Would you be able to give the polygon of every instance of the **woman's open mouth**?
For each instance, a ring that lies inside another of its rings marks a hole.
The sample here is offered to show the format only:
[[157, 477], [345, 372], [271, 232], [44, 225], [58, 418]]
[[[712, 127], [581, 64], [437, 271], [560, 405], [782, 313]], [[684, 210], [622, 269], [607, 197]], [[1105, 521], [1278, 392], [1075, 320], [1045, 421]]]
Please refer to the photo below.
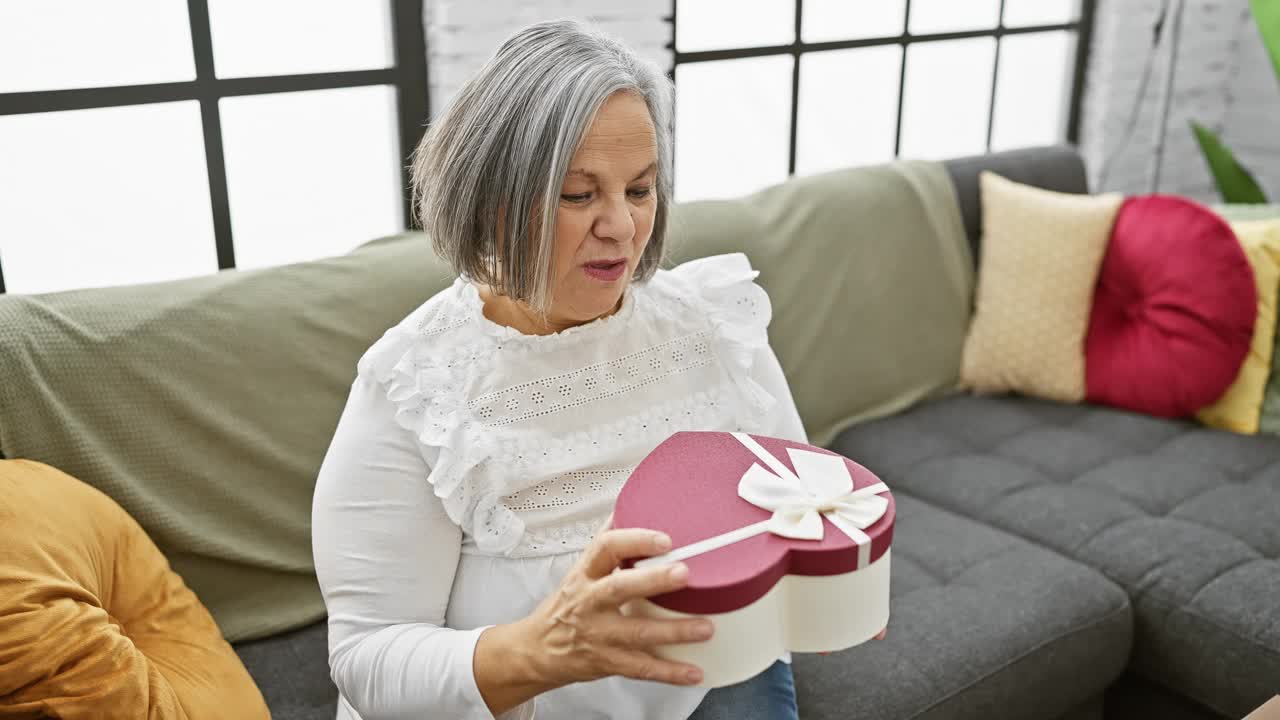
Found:
[[591, 277], [603, 281], [614, 281], [621, 278], [627, 266], [627, 262], [625, 258], [620, 258], [616, 259], [596, 261], [587, 263], [583, 265], [583, 270]]

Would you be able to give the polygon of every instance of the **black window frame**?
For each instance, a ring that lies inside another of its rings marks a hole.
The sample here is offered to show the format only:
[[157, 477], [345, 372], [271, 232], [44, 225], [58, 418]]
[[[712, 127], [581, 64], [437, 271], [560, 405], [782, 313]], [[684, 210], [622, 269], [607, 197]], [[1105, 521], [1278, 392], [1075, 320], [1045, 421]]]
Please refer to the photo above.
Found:
[[996, 26], [988, 29], [912, 35], [909, 29], [912, 0], [904, 0], [903, 31], [897, 35], [836, 41], [804, 42], [802, 36], [804, 0], [795, 0], [793, 38], [790, 44], [691, 51], [681, 51], [677, 45], [678, 0], [672, 0], [670, 15], [664, 18], [671, 26], [670, 41], [665, 47], [673, 53], [673, 64], [668, 74], [674, 83], [677, 67], [687, 64], [791, 54], [793, 60], [789, 132], [788, 177], [795, 176], [801, 57], [806, 53], [894, 45], [902, 47], [895, 124], [894, 158], [901, 155], [903, 96], [909, 47], [914, 44], [961, 39], [991, 37], [997, 41], [992, 71], [991, 95], [988, 99], [986, 151], [990, 152], [997, 80], [1000, 62], [1001, 39], [1007, 36], [1057, 31], [1074, 31], [1077, 40], [1067, 121], [1066, 142], [1078, 144], [1085, 74], [1092, 32], [1096, 0], [1081, 0], [1077, 19], [1073, 22], [1010, 28], [1004, 25], [1005, 0], [1000, 0]]
[[[396, 89], [403, 215], [406, 228], [413, 228], [408, 159], [423, 133], [430, 114], [428, 76], [422, 0], [383, 0], [390, 4], [394, 61], [390, 67], [380, 69], [218, 79], [215, 74], [208, 5], [207, 0], [187, 0], [196, 79], [188, 81], [43, 91], [0, 93], [0, 116], [195, 100], [199, 102], [214, 232], [219, 270], [236, 267], [218, 101], [226, 97], [383, 85]], [[6, 293], [2, 262], [0, 257], [0, 294]]]

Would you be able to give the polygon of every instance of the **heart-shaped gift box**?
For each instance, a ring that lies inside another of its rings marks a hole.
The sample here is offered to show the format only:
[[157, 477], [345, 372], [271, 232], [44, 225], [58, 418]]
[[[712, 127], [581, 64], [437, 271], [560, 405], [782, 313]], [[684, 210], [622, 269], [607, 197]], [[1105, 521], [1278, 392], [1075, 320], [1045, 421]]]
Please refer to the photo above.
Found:
[[659, 646], [657, 655], [702, 667], [706, 688], [741, 682], [762, 671], [787, 652], [837, 651], [869, 640], [887, 625], [889, 611], [890, 552], [896, 508], [887, 487], [868, 469], [836, 453], [802, 443], [742, 433], [716, 432], [678, 432], [659, 445], [636, 467], [621, 490], [614, 509], [614, 528], [646, 527], [668, 533], [674, 545], [670, 553], [636, 562], [637, 566], [683, 561], [690, 567], [687, 588], [627, 604], [627, 614], [666, 618], [704, 616], [714, 620], [715, 636], [708, 642]]

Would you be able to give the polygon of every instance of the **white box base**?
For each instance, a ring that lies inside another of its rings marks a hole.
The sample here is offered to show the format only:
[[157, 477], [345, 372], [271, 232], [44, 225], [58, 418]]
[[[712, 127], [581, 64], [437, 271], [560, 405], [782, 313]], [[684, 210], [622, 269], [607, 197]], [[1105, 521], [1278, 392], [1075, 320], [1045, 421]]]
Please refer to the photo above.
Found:
[[886, 626], [889, 618], [890, 580], [890, 549], [879, 558], [861, 570], [833, 576], [785, 576], [765, 595], [750, 605], [727, 613], [700, 615], [669, 610], [644, 599], [628, 603], [624, 608], [625, 614], [657, 618], [705, 617], [714, 621], [715, 633], [711, 640], [699, 643], [659, 646], [654, 653], [666, 659], [693, 664], [703, 669], [704, 680], [699, 686], [713, 688], [742, 682], [762, 672], [787, 652], [822, 652], [842, 650], [870, 640]]

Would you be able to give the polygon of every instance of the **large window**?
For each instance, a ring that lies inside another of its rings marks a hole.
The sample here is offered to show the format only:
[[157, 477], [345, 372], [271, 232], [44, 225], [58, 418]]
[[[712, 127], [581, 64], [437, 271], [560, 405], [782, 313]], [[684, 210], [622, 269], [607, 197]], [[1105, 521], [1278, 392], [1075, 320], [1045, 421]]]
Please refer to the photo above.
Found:
[[[165, 280], [235, 267], [258, 267], [339, 254], [371, 238], [409, 227], [407, 154], [420, 137], [429, 114], [422, 0], [127, 0], [31, 0], [0, 2], [0, 291], [27, 293]], [[676, 93], [676, 193], [679, 200], [740, 195], [800, 174], [903, 157], [932, 159], [1076, 139], [1083, 62], [1094, 0], [671, 0], [669, 17]], [[479, 21], [466, 32], [483, 34], [487, 26]]]
[[171, 0], [36, 0], [0, 3], [0, 292], [36, 292], [152, 281], [209, 273], [221, 268], [265, 266], [342, 253], [371, 238], [409, 226], [406, 155], [420, 137], [429, 112], [421, 0], [188, 0], [185, 4]]
[[736, 196], [779, 182], [791, 175], [906, 158], [939, 159], [1077, 139], [1080, 92], [1094, 0], [674, 0], [671, 14], [676, 90], [676, 191], [678, 200]]

